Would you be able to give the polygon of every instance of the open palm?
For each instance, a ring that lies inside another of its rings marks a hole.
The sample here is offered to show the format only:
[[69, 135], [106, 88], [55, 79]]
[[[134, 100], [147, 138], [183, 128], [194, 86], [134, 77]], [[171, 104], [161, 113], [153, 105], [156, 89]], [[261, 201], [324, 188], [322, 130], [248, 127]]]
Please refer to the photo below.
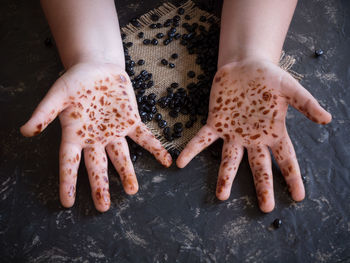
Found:
[[68, 208], [74, 204], [77, 175], [82, 148], [84, 151], [84, 158], [90, 181], [93, 199], [96, 207], [99, 211], [105, 211], [109, 209], [110, 205], [109, 182], [108, 177], [106, 149], [111, 160], [119, 174], [125, 190], [129, 194], [135, 194], [138, 190], [138, 185], [133, 166], [129, 155], [129, 151], [125, 136], [129, 137], [152, 153], [164, 166], [170, 166], [172, 161], [170, 154], [163, 148], [159, 142], [140, 120], [135, 97], [129, 78], [123, 70], [112, 64], [79, 64], [69, 69], [62, 77], [57, 80], [48, 93], [38, 106], [31, 118], [21, 129], [22, 135], [31, 136], [38, 134], [53, 120], [59, 115], [62, 128], [62, 138], [60, 150], [60, 198], [63, 205]]
[[320, 124], [325, 124], [331, 121], [331, 115], [322, 108], [309, 92], [305, 89], [290, 75], [271, 62], [250, 60], [238, 63], [232, 63], [224, 66], [217, 72], [212, 86], [209, 109], [209, 114], [207, 123], [189, 143], [177, 159], [177, 164], [181, 169], [197, 154], [220, 137], [224, 140], [221, 163], [217, 185], [216, 195], [221, 200], [225, 200], [229, 197], [233, 180], [243, 156], [244, 148], [247, 148], [249, 161], [252, 171], [260, 208], [265, 212], [271, 212], [274, 207], [273, 183], [271, 165], [270, 148], [282, 172], [294, 200], [299, 201], [303, 199], [305, 195], [304, 187], [301, 179], [299, 167], [293, 146], [286, 129], [285, 120], [288, 104], [293, 106], [313, 121]]

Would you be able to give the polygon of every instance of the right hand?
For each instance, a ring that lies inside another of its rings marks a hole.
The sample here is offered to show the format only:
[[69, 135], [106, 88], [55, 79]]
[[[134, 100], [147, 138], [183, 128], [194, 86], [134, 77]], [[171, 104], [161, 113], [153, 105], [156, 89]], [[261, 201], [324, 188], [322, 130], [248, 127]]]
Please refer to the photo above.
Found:
[[222, 160], [219, 172], [216, 195], [221, 201], [229, 198], [233, 181], [244, 153], [244, 148], [247, 148], [250, 166], [253, 174], [255, 186], [260, 208], [264, 212], [269, 212], [273, 210], [275, 204], [273, 190], [273, 184], [270, 152], [270, 148], [284, 176], [292, 197], [296, 202], [304, 199], [305, 193], [299, 167], [293, 146], [288, 134], [285, 122], [287, 110], [289, 103], [313, 121], [320, 124], [325, 124], [331, 122], [331, 115], [319, 105], [315, 98], [290, 75], [272, 62], [259, 59], [251, 59], [230, 63], [220, 68], [214, 79], [210, 97], [209, 114], [207, 123], [189, 143], [177, 159], [177, 165], [181, 168], [187, 165], [195, 155], [219, 138], [224, 140], [222, 155]]

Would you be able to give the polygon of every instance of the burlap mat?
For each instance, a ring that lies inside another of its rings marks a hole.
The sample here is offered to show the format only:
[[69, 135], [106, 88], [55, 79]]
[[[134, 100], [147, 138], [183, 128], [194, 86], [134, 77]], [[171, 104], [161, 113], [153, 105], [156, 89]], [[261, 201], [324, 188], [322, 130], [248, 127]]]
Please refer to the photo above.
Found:
[[[195, 81], [198, 79], [192, 79], [187, 76], [187, 72], [191, 70], [195, 72], [197, 76], [203, 73], [199, 65], [195, 64], [196, 54], [190, 55], [185, 46], [181, 45], [179, 41], [173, 41], [168, 45], [163, 45], [164, 38], [159, 40], [158, 46], [142, 44], [144, 39], [153, 39], [157, 33], [161, 32], [165, 34], [170, 28], [151, 29], [148, 25], [156, 23], [150, 19], [152, 14], [156, 14], [161, 18], [157, 22], [164, 23], [165, 20], [173, 18], [177, 13], [178, 8], [181, 7], [185, 9], [185, 13], [191, 16], [191, 21], [181, 19], [179, 28], [177, 26], [177, 32], [183, 34], [188, 32], [181, 26], [184, 22], [201, 24], [208, 29], [209, 23], [199, 21], [200, 16], [212, 17], [216, 23], [220, 22], [219, 18], [197, 7], [191, 0], [181, 6], [177, 7], [169, 3], [165, 3], [159, 7], [141, 16], [138, 20], [142, 27], [135, 27], [130, 23], [121, 29], [126, 35], [124, 42], [133, 42], [133, 46], [128, 48], [130, 57], [136, 62], [140, 59], [144, 59], [146, 63], [141, 66], [135, 66], [135, 77], [140, 71], [144, 69], [153, 74], [153, 78], [155, 85], [151, 88], [146, 90], [146, 94], [155, 93], [158, 99], [167, 94], [166, 88], [170, 86], [171, 83], [175, 82], [179, 83], [179, 87], [186, 88], [187, 84]], [[182, 150], [187, 143], [198, 131], [202, 126], [200, 119], [190, 129], [184, 128], [183, 136], [170, 142], [165, 139], [162, 132], [163, 129], [159, 128], [157, 122], [153, 120], [145, 124], [161, 142], [165, 148]], [[189, 119], [189, 115], [185, 115], [179, 114], [177, 118], [170, 117], [168, 113], [169, 109], [157, 106], [157, 108], [167, 122], [169, 127], [172, 127], [175, 122], [182, 122], [184, 125]], [[295, 78], [300, 79], [301, 75], [291, 70], [291, 68], [295, 62], [294, 58], [283, 53], [280, 60], [280, 66], [292, 74]], [[160, 62], [163, 58], [173, 63], [177, 66], [172, 69], [167, 66], [163, 66]], [[176, 53], [180, 56], [175, 60], [170, 58], [172, 53]], [[144, 32], [144, 38], [140, 39], [137, 35], [140, 31]]]

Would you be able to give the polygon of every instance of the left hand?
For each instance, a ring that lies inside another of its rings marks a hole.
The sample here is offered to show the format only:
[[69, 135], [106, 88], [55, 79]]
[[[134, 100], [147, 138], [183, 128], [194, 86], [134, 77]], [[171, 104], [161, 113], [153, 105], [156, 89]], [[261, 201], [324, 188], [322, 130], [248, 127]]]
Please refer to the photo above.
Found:
[[52, 121], [59, 115], [62, 128], [62, 136], [60, 152], [60, 198], [63, 206], [70, 207], [74, 204], [77, 174], [83, 148], [85, 163], [89, 177], [93, 199], [97, 210], [103, 212], [108, 210], [110, 206], [110, 200], [106, 150], [111, 160], [119, 174], [126, 193], [135, 194], [138, 190], [138, 184], [134, 169], [130, 158], [128, 146], [125, 136], [129, 137], [153, 154], [157, 160], [167, 167], [171, 165], [172, 159], [169, 153], [164, 149], [160, 143], [141, 121], [138, 111], [134, 92], [129, 78], [123, 69], [114, 64], [106, 63], [95, 63], [91, 62], [76, 64], [57, 80], [48, 93], [38, 106], [30, 119], [21, 129], [22, 134], [26, 136], [33, 136], [39, 134]]
[[242, 159], [245, 147], [247, 148], [249, 161], [252, 171], [260, 208], [264, 212], [269, 212], [273, 210], [275, 204], [273, 190], [273, 183], [271, 166], [270, 147], [286, 181], [292, 197], [296, 202], [304, 199], [305, 192], [297, 160], [293, 146], [286, 129], [285, 120], [288, 104], [290, 104], [314, 122], [324, 124], [331, 122], [331, 115], [321, 107], [314, 97], [296, 81], [293, 77], [270, 61], [249, 59], [239, 62], [230, 63], [220, 68], [214, 78], [211, 93], [208, 118], [207, 123], [189, 143], [177, 159], [177, 164], [181, 169], [188, 164], [192, 158], [220, 137], [224, 140], [221, 163], [216, 192], [217, 199], [224, 200], [229, 199], [232, 183]]

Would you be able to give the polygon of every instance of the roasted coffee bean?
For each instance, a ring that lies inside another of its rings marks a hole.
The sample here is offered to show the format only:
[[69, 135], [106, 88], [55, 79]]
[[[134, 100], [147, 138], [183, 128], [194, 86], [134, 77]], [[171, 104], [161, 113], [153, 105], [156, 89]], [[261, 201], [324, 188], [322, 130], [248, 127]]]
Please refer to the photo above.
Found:
[[282, 220], [277, 218], [277, 220], [276, 218], [273, 222], [273, 225], [276, 229], [281, 227], [282, 223]]
[[144, 36], [144, 32], [139, 32], [137, 36], [140, 38], [143, 38]]
[[144, 65], [145, 63], [146, 62], [142, 59], [138, 60], [137, 64], [140, 65]]
[[126, 45], [128, 48], [132, 47], [133, 45], [133, 43], [131, 42], [127, 42]]
[[181, 38], [181, 34], [180, 33], [176, 33], [174, 36], [174, 40], [175, 39], [177, 40]]
[[199, 20], [202, 22], [206, 22], [207, 18], [205, 16], [201, 16]]
[[171, 134], [171, 131], [170, 127], [166, 127], [163, 129], [163, 133], [164, 135]]
[[154, 45], [158, 45], [158, 40], [156, 39], [152, 39], [151, 43]]
[[155, 22], [157, 22], [159, 20], [159, 16], [156, 14], [152, 14], [151, 16], [151, 20]]
[[178, 54], [176, 53], [175, 53], [171, 55], [171, 58], [176, 59], [178, 58]]
[[141, 25], [136, 18], [132, 18], [134, 19], [131, 19], [130, 23], [134, 26], [136, 27], [140, 27]]
[[130, 158], [132, 162], [136, 162], [137, 158], [137, 155], [133, 153], [131, 155], [130, 153]]
[[186, 122], [185, 125], [186, 128], [190, 128], [193, 127], [194, 122], [190, 120]]
[[159, 33], [155, 36], [159, 39], [163, 38], [164, 36], [164, 34], [160, 32], [161, 33]]
[[179, 8], [177, 11], [177, 12], [179, 15], [183, 15], [185, 11], [184, 8]]
[[166, 140], [170, 142], [174, 140], [172, 139], [174, 139], [170, 133], [169, 134], [165, 134], [164, 136]]
[[179, 84], [175, 82], [173, 83], [171, 83], [170, 87], [175, 89], [176, 88], [180, 87], [179, 86]]
[[166, 38], [163, 42], [164, 45], [167, 45], [171, 42], [169, 38], [167, 40]]
[[164, 120], [160, 120], [159, 122], [158, 120], [158, 125], [160, 128], [164, 128], [167, 124], [168, 123]]
[[166, 59], [162, 59], [161, 62], [162, 64], [166, 66], [167, 64], [168, 66], [168, 61]]
[[322, 49], [318, 49], [316, 50], [315, 51], [315, 56], [318, 57], [324, 54], [324, 51]]
[[151, 42], [151, 40], [149, 39], [144, 39], [143, 42], [144, 45], [149, 45]]
[[161, 23], [157, 23], [156, 26], [158, 28], [162, 28], [163, 26], [163, 24]]
[[175, 68], [175, 64], [173, 63], [169, 63], [169, 68]]
[[160, 113], [156, 113], [154, 116], [154, 118], [157, 122], [158, 121], [162, 119], [162, 115]]
[[194, 78], [195, 76], [195, 72], [193, 71], [189, 71], [187, 74], [189, 78]]
[[164, 27], [169, 27], [173, 21], [171, 19], [167, 19], [164, 23], [164, 25], [163, 23]]
[[173, 128], [175, 132], [181, 133], [183, 130], [183, 124], [180, 122], [178, 122], [174, 124], [174, 128]]
[[150, 23], [149, 28], [153, 29], [157, 28], [157, 25], [155, 24], [151, 24]]
[[126, 34], [125, 33], [121, 33], [121, 37], [123, 41], [124, 40], [126, 39]]

